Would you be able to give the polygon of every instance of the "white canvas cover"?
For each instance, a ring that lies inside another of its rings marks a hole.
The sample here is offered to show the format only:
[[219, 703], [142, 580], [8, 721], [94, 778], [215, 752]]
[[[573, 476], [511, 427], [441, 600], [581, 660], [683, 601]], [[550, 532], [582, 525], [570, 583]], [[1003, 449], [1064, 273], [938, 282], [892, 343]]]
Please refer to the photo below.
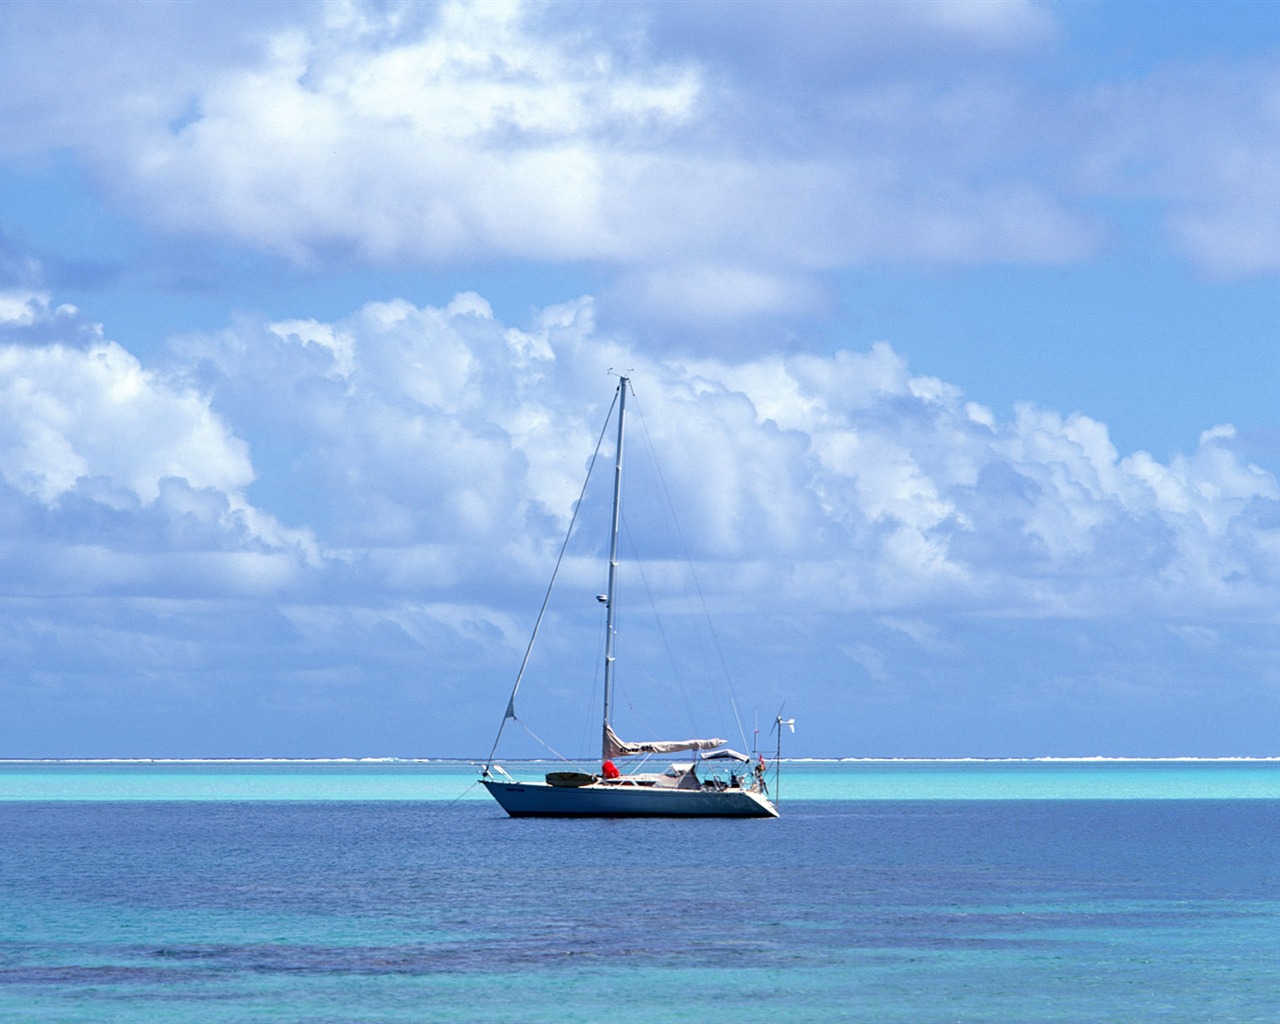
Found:
[[725, 741], [719, 738], [703, 739], [691, 739], [676, 741], [651, 741], [631, 743], [619, 739], [610, 726], [605, 725], [604, 758], [608, 758], [650, 753], [671, 753], [688, 750], [707, 750], [723, 745]]

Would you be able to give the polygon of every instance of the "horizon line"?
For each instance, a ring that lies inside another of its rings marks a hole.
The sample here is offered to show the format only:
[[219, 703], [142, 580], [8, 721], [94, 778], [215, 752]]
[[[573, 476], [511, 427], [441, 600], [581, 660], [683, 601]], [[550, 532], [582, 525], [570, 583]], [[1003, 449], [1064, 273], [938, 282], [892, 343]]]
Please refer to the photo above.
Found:
[[[487, 760], [482, 757], [406, 757], [384, 756], [354, 757], [57, 757], [0, 757], [0, 764], [363, 764], [444, 764], [481, 765]], [[1110, 763], [1255, 762], [1280, 762], [1280, 755], [1240, 755], [1206, 756], [1187, 755], [1161, 756], [1100, 755], [1078, 756], [1044, 755], [1031, 757], [1003, 756], [928, 757], [918, 756], [881, 757], [869, 756], [766, 758], [787, 763]], [[501, 762], [517, 764], [557, 763], [561, 760], [591, 760], [586, 758], [572, 759], [538, 758], [498, 758]]]

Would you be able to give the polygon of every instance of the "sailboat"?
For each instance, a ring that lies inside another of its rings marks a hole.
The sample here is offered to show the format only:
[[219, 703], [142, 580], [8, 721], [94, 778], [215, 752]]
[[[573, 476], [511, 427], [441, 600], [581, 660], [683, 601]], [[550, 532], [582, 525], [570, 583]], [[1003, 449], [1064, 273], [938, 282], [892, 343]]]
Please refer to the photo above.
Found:
[[[511, 817], [778, 817], [777, 806], [769, 797], [763, 758], [758, 755], [753, 768], [749, 756], [728, 748], [720, 737], [630, 742], [620, 739], [612, 725], [614, 674], [615, 610], [626, 404], [631, 379], [620, 376], [617, 394], [617, 425], [607, 587], [602, 599], [606, 608], [601, 772], [570, 770], [547, 772], [541, 780], [518, 780], [493, 760], [505, 725], [516, 718], [515, 701], [533, 643], [532, 639], [517, 677], [494, 746], [481, 771], [481, 783]], [[692, 751], [694, 760], [673, 763], [662, 772], [618, 769], [617, 760]], [[729, 765], [728, 778], [706, 771], [707, 763]]]

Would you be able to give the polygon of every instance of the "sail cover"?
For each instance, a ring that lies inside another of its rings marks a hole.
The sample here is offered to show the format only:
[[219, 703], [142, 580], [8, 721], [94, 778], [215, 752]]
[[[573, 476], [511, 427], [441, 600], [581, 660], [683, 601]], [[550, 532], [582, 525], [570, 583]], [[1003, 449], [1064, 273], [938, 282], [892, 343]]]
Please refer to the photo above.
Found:
[[732, 749], [726, 748], [702, 756], [702, 760], [734, 760], [740, 762], [749, 762], [751, 759], [747, 755]]
[[604, 732], [604, 754], [605, 758], [654, 753], [671, 753], [688, 750], [707, 750], [723, 745], [725, 740], [717, 738], [668, 741], [627, 742], [619, 739], [610, 726], [606, 725]]

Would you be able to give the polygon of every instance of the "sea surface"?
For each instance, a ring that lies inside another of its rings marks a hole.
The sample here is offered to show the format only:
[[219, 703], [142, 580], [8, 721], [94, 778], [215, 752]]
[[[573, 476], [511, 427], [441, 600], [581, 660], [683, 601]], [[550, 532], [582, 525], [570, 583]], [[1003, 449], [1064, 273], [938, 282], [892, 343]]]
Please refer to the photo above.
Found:
[[[808, 1022], [1011, 1022], [1266, 1022], [1280, 1021], [1280, 761], [787, 762], [779, 784], [783, 817], [773, 821], [509, 820], [478, 786], [466, 762], [42, 762], [0, 762], [0, 1023], [343, 1024], [350, 1022]], [[507, 764], [515, 776], [546, 766]]]

